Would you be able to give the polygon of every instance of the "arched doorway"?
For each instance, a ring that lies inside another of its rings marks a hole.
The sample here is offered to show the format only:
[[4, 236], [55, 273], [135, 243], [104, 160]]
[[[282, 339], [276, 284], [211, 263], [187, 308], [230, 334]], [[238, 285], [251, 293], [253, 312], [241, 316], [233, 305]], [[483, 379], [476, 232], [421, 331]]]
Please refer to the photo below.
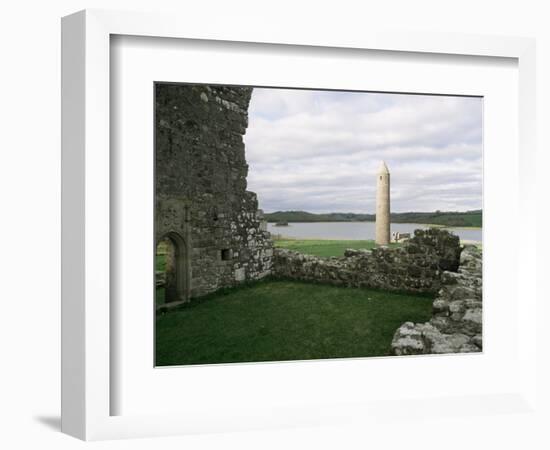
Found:
[[162, 236], [157, 243], [156, 252], [156, 276], [157, 280], [156, 299], [156, 304], [189, 301], [190, 294], [190, 268], [189, 253], [186, 241], [177, 233], [171, 232]]

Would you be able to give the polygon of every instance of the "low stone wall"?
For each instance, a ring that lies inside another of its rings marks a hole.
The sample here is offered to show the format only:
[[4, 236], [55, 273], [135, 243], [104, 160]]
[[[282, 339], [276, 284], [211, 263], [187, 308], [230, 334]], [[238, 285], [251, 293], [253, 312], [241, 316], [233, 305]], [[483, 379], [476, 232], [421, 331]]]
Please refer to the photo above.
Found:
[[441, 286], [441, 274], [445, 271], [458, 269], [461, 248], [459, 238], [445, 230], [433, 228], [426, 230], [416, 230], [413, 238], [400, 247], [382, 247], [371, 250], [347, 250], [344, 257], [321, 258], [283, 249], [275, 249], [273, 260], [273, 276], [281, 278], [316, 282], [354, 287], [373, 288], [397, 292], [426, 293], [437, 293]]
[[430, 354], [480, 352], [482, 348], [482, 251], [474, 246], [466, 246], [461, 254], [458, 272], [443, 272], [441, 279], [441, 288], [433, 304], [433, 317], [429, 322], [421, 324], [406, 322], [396, 331], [392, 341], [392, 352], [396, 355]]

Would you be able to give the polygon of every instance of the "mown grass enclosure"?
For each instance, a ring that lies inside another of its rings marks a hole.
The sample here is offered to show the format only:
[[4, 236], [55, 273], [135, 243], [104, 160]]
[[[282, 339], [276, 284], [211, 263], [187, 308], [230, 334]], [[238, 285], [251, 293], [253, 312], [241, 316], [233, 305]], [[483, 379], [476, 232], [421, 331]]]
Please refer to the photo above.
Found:
[[[297, 239], [283, 239], [274, 240], [275, 247], [289, 249], [300, 253], [323, 257], [339, 257], [344, 256], [345, 249], [373, 249], [376, 245], [373, 240], [333, 240]], [[401, 245], [397, 243], [391, 243], [390, 247]]]
[[275, 281], [271, 280], [215, 293], [181, 308], [158, 314], [156, 320], [156, 366], [295, 360], [383, 356], [389, 355], [392, 336], [396, 329], [405, 321], [424, 322], [430, 319], [432, 299], [424, 296], [404, 295], [364, 289], [329, 286], [290, 281]]

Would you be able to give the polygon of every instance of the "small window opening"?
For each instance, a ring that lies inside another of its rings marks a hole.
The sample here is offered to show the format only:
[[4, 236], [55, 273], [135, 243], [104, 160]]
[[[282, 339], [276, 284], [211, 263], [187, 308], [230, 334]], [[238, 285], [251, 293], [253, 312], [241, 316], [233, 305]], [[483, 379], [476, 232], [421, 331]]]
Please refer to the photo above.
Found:
[[223, 261], [227, 261], [232, 259], [232, 253], [231, 249], [222, 249], [221, 252], [221, 258]]

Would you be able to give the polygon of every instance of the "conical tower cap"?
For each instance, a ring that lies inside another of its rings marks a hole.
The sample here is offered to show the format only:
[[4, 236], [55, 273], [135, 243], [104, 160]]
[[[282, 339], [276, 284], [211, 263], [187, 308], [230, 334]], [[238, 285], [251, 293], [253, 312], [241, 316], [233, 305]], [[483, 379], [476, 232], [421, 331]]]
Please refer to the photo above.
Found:
[[386, 161], [382, 161], [380, 168], [378, 173], [381, 174], [389, 174], [389, 170], [385, 162]]

